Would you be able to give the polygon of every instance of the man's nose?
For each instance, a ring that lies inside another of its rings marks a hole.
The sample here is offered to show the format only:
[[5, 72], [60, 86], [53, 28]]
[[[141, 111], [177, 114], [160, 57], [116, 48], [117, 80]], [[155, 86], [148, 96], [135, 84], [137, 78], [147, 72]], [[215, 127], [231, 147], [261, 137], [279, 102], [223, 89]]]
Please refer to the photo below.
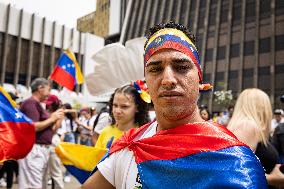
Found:
[[164, 70], [162, 78], [162, 82], [161, 83], [164, 88], [169, 89], [170, 89], [176, 86], [177, 82], [175, 73], [171, 67], [169, 66], [167, 66]]

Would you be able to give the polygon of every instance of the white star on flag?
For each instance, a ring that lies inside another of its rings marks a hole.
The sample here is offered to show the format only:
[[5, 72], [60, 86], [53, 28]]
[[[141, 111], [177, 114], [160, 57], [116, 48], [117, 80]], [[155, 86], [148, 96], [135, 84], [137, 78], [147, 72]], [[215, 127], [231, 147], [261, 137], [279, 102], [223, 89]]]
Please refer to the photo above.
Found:
[[66, 66], [64, 65], [61, 67], [64, 69], [66, 69]]
[[22, 118], [22, 115], [18, 112], [16, 112], [15, 115], [16, 119], [21, 118]]

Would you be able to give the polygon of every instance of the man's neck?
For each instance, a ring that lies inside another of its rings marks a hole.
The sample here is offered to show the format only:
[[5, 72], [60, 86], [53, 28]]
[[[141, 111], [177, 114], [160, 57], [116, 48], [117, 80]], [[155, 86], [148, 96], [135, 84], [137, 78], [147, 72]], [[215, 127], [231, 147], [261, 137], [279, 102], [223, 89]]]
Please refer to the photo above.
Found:
[[166, 118], [161, 115], [157, 114], [157, 120], [158, 124], [157, 131], [162, 130], [164, 130], [174, 128], [183, 125], [196, 122], [204, 122], [204, 121], [201, 117], [199, 113], [198, 108], [196, 108], [191, 114], [181, 119], [175, 120], [170, 120]]
[[39, 102], [41, 102], [40, 97], [35, 93], [33, 93], [32, 96], [32, 98]]

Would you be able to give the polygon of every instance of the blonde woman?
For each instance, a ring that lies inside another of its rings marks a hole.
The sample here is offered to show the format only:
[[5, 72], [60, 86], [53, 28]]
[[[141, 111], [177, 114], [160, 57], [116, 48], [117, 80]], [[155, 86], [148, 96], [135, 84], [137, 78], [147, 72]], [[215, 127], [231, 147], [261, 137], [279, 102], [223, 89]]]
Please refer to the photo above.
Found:
[[280, 187], [284, 187], [284, 174], [280, 170], [280, 164], [278, 164], [279, 157], [276, 150], [269, 141], [270, 126], [272, 118], [272, 110], [270, 101], [268, 95], [260, 89], [253, 88], [244, 90], [239, 96], [236, 103], [233, 115], [228, 125], [228, 129], [232, 131], [238, 138], [238, 139], [246, 144], [254, 151], [256, 155], [260, 160], [265, 170], [268, 183], [270, 185], [269, 188]]

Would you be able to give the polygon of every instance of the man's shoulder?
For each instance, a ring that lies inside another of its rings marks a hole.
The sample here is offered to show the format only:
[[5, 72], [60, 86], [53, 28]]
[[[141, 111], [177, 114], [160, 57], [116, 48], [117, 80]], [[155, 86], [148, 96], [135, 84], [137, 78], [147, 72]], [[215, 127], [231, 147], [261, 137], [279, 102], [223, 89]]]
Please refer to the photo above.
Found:
[[20, 109], [21, 109], [32, 106], [35, 106], [40, 103], [38, 102], [33, 98], [32, 97], [25, 99], [21, 104]]

